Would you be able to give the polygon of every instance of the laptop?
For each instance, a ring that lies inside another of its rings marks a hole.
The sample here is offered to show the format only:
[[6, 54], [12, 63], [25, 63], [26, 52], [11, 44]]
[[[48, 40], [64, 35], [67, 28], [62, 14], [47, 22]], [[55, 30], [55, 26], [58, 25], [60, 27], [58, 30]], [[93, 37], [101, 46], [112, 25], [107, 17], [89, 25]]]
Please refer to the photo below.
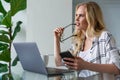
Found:
[[15, 49], [19, 59], [22, 65], [23, 69], [29, 71], [42, 74], [49, 76], [53, 76], [62, 75], [65, 73], [69, 73], [74, 71], [73, 70], [63, 69], [54, 68], [46, 67], [43, 61], [40, 53], [36, 43], [34, 42], [20, 42], [18, 43], [13, 43], [13, 45]]

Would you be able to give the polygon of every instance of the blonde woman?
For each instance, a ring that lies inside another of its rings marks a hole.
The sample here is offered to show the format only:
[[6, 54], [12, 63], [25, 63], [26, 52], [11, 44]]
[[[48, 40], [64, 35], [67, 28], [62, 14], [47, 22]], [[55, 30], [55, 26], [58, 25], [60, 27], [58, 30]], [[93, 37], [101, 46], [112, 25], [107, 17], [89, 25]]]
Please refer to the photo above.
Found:
[[106, 28], [104, 23], [102, 14], [101, 9], [97, 3], [95, 2], [85, 2], [87, 3], [82, 3], [77, 5], [76, 7], [75, 20], [75, 27], [74, 34], [78, 36], [73, 37], [72, 42], [72, 48], [70, 49], [71, 53], [75, 56], [75, 59], [69, 58], [64, 58], [64, 60], [68, 60], [73, 62], [73, 63], [65, 61], [62, 61], [62, 59], [60, 55], [61, 50], [60, 49], [60, 38], [65, 28], [59, 27], [55, 29], [54, 30], [54, 49], [55, 61], [57, 66], [62, 66], [60, 65], [64, 64], [71, 69], [79, 71], [79, 77], [85, 77], [101, 73], [105, 73], [111, 76], [117, 75], [120, 74], [120, 55], [119, 51], [116, 46], [115, 43], [114, 39], [111, 33], [107, 31], [106, 31], [105, 27]]

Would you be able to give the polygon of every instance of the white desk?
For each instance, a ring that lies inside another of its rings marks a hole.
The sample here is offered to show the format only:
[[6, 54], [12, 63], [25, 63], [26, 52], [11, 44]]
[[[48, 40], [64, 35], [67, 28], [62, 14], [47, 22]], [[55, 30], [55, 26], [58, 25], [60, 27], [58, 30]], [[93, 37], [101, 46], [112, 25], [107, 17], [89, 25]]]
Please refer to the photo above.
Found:
[[[62, 75], [64, 76], [59, 76], [49, 77], [44, 75], [31, 72], [27, 71], [24, 71], [22, 68], [21, 64], [19, 64], [15, 67], [13, 67], [12, 71], [14, 72], [13, 75], [15, 75], [15, 80], [103, 80], [101, 76], [102, 75], [95, 75], [85, 78], [78, 77], [75, 72], [73, 73], [69, 73]], [[54, 55], [49, 55], [49, 59], [50, 59], [49, 62], [51, 62], [50, 60], [55, 58], [52, 56]], [[119, 77], [115, 80], [120, 80], [120, 77]], [[47, 65], [50, 67], [52, 66]], [[19, 65], [20, 68], [18, 68]], [[1, 73], [0, 76], [1, 77]], [[53, 60], [52, 62], [53, 63]], [[0, 79], [1, 80], [1, 78]]]
[[58, 76], [48, 77], [48, 76], [40, 74], [34, 73], [28, 71], [24, 71], [22, 78], [22, 80], [70, 80], [76, 77], [74, 72], [70, 73], [65, 73], [65, 74], [61, 76], [62, 75]]
[[[101, 78], [103, 77], [102, 76], [98, 74], [99, 75], [95, 75], [88, 77], [84, 78], [80, 77], [77, 76], [75, 72], [73, 73], [68, 73], [61, 76], [59, 76], [49, 77], [44, 75], [31, 72], [27, 71], [23, 71], [22, 75], [14, 75], [16, 76], [15, 79], [16, 80], [105, 80]], [[120, 76], [119, 76], [114, 80], [120, 80]], [[1, 80], [1, 77], [0, 79]]]
[[[77, 76], [75, 72], [69, 73], [67, 73], [61, 76], [57, 76], [49, 77], [45, 75], [35, 73], [27, 71], [24, 71], [22, 77], [18, 80], [104, 80], [100, 74], [87, 77], [86, 78], [78, 77]], [[120, 76], [119, 78], [115, 79], [116, 80], [120, 80]], [[16, 79], [15, 78], [15, 80], [16, 80]]]

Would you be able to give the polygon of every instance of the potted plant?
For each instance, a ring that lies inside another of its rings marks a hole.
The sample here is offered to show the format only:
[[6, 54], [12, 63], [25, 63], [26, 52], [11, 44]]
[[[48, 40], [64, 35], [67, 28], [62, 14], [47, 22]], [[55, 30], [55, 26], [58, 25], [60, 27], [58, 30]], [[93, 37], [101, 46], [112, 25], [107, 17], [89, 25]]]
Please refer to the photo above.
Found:
[[[13, 80], [13, 77], [11, 71], [11, 67], [16, 65], [18, 58], [16, 57], [13, 61], [11, 58], [12, 53], [11, 52], [11, 46], [17, 34], [20, 30], [20, 26], [22, 23], [22, 21], [17, 21], [16, 25], [13, 25], [14, 21], [13, 23], [13, 18], [11, 18], [17, 14], [17, 12], [18, 12], [22, 10], [26, 9], [26, 0], [4, 0], [4, 2], [9, 4], [10, 6], [10, 10], [8, 11], [6, 11], [4, 7], [6, 5], [3, 5], [1, 0], [0, 1], [0, 74], [2, 74], [2, 80]], [[14, 26], [16, 27], [13, 27]]]

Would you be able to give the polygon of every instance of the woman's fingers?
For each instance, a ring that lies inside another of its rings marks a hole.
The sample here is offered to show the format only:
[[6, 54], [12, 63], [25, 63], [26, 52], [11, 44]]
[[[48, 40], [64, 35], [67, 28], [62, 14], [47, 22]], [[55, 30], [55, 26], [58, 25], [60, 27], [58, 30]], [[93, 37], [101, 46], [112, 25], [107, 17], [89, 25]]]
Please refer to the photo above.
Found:
[[[77, 64], [76, 63], [74, 63], [74, 61], [70, 59], [66, 59], [66, 60], [69, 60], [69, 61], [65, 61], [64, 64], [66, 64], [66, 67], [68, 67], [69, 69], [78, 70]], [[71, 61], [71, 62], [70, 61]]]
[[54, 30], [55, 35], [59, 36], [60, 38], [63, 33], [64, 29], [65, 28], [60, 27], [59, 27], [55, 29]]
[[63, 58], [63, 60], [71, 62], [74, 62], [74, 58]]
[[64, 29], [65, 28], [59, 27], [55, 29], [54, 28], [54, 32], [62, 33]]
[[75, 66], [74, 59], [72, 58], [64, 58], [63, 61], [64, 59], [64, 64], [68, 65], [69, 66]]
[[84, 66], [85, 61], [79, 57], [75, 57], [74, 59], [72, 58], [64, 58], [65, 62], [63, 63], [66, 64], [68, 68], [76, 70], [81, 70], [85, 67]]

